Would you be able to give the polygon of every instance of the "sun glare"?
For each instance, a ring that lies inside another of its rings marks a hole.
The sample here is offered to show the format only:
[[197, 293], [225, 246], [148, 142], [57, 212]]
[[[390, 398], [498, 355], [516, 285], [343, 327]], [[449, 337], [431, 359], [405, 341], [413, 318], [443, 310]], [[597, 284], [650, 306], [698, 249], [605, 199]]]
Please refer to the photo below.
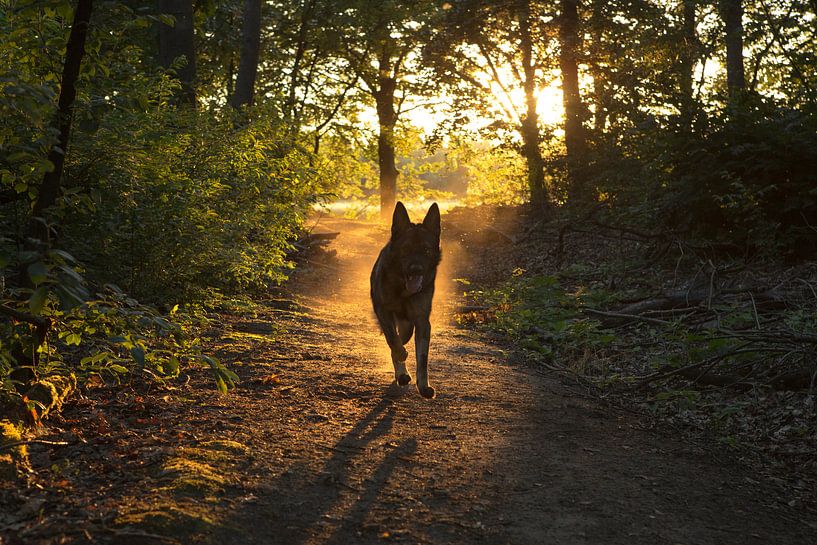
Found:
[[554, 82], [544, 88], [540, 89], [537, 102], [537, 111], [541, 123], [546, 124], [561, 124], [564, 118], [563, 101], [562, 91], [558, 83]]
[[[510, 121], [518, 123], [525, 110], [525, 98], [523, 88], [512, 88], [508, 94], [493, 82], [491, 88], [493, 94], [494, 112], [486, 113], [474, 111], [468, 116], [473, 120], [468, 128], [475, 130], [492, 122], [491, 115], [501, 115]], [[544, 125], [557, 125], [555, 132], [558, 136], [564, 118], [561, 88], [557, 79], [538, 90], [537, 105], [537, 111], [540, 123]], [[433, 108], [412, 108], [405, 113], [405, 119], [412, 125], [420, 129], [424, 134], [429, 135], [443, 122], [448, 114], [442, 110], [437, 110]], [[376, 130], [378, 124], [376, 110], [371, 107], [363, 110], [360, 114], [360, 120], [372, 130]], [[430, 102], [446, 103], [446, 97], [440, 96], [438, 100]]]

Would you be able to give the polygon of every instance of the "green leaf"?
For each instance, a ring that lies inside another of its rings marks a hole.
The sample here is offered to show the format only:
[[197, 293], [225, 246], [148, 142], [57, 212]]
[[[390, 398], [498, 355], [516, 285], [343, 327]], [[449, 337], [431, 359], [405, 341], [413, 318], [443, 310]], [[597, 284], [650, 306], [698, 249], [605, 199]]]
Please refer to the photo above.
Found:
[[209, 364], [211, 368], [216, 369], [220, 366], [220, 362], [217, 358], [206, 355], [202, 355], [201, 358], [203, 361]]
[[49, 160], [45, 158], [44, 158], [39, 161], [39, 164], [45, 172], [53, 172], [55, 168], [55, 165]]
[[100, 362], [104, 360], [111, 355], [107, 352], [100, 352], [98, 353], [81, 359], [80, 362], [81, 365], [95, 364]]
[[68, 277], [64, 280], [69, 280], [78, 285], [84, 284], [84, 279], [73, 267], [62, 265], [58, 268]]
[[70, 3], [62, 3], [57, 5], [55, 9], [58, 14], [65, 20], [71, 20], [73, 17], [73, 10]]
[[107, 367], [107, 368], [111, 370], [120, 374], [125, 374], [129, 372], [129, 370], [125, 367], [121, 365], [117, 364], [112, 364]]
[[35, 285], [37, 285], [45, 281], [47, 278], [49, 270], [47, 266], [42, 262], [37, 261], [28, 266], [27, 270], [30, 278]]
[[29, 308], [32, 314], [38, 315], [41, 314], [47, 300], [48, 291], [44, 286], [38, 288], [33, 292], [31, 297], [29, 301]]
[[56, 294], [60, 301], [61, 308], [66, 311], [81, 305], [84, 301], [84, 297], [78, 292], [79, 290], [62, 285], [58, 285], [55, 290]]
[[168, 375], [174, 376], [178, 374], [180, 367], [180, 363], [177, 357], [173, 355], [168, 360], [166, 367]]
[[145, 352], [143, 348], [139, 346], [134, 346], [131, 350], [131, 355], [136, 363], [143, 367], [145, 366]]
[[223, 366], [220, 371], [225, 380], [229, 383], [231, 387], [235, 385], [235, 382], [239, 382], [239, 378], [237, 374]]
[[76, 333], [71, 333], [66, 336], [64, 340], [67, 345], [76, 345], [78, 346], [81, 342], [81, 335], [80, 335]]
[[76, 263], [76, 259], [69, 253], [63, 250], [58, 249], [54, 249], [49, 252], [49, 254], [53, 254], [58, 256], [62, 258], [67, 262], [72, 263]]
[[220, 375], [216, 375], [216, 385], [219, 391], [223, 394], [227, 394], [228, 391], [227, 386], [225, 382]]

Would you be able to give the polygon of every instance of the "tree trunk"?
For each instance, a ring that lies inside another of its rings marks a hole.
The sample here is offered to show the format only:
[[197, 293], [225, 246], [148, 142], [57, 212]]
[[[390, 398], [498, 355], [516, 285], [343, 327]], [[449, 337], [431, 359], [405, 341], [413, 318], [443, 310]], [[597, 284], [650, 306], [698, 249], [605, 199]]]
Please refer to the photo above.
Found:
[[725, 26], [726, 56], [727, 84], [730, 100], [737, 98], [743, 91], [745, 87], [745, 81], [743, 51], [743, 28], [742, 21], [743, 13], [742, 0], [720, 0], [720, 10]]
[[195, 56], [193, 6], [192, 0], [159, 0], [159, 13], [171, 15], [175, 18], [175, 26], [159, 23], [159, 62], [164, 68], [169, 68], [176, 59], [183, 56], [187, 62], [177, 70], [177, 76], [182, 85], [181, 102], [195, 106], [196, 102], [195, 80], [196, 76], [196, 60]]
[[697, 55], [696, 12], [696, 6], [697, 0], [683, 0], [682, 5], [683, 11], [682, 28], [683, 42], [679, 60], [680, 113], [682, 126], [688, 131], [691, 127], [695, 107], [693, 95], [694, 90], [693, 73]]
[[235, 84], [235, 90], [230, 102], [234, 108], [239, 109], [244, 105], [252, 105], [260, 51], [261, 13], [261, 0], [245, 0], [242, 27], [242, 42], [238, 72]]
[[582, 121], [583, 115], [583, 107], [579, 87], [577, 54], [578, 44], [578, 0], [562, 0], [561, 5], [562, 10], [559, 30], [560, 44], [559, 62], [562, 79], [563, 100], [565, 113], [565, 143], [567, 155], [567, 167], [569, 186], [569, 200], [574, 201], [584, 199], [588, 196], [583, 169], [586, 145]]
[[304, 0], [301, 9], [301, 19], [297, 36], [297, 44], [290, 71], [290, 81], [287, 99], [284, 108], [284, 115], [292, 121], [294, 117], [297, 89], [300, 83], [300, 66], [307, 49], [307, 42], [310, 18], [316, 3], [316, 0]]
[[380, 192], [380, 205], [381, 218], [388, 219], [391, 215], [396, 201], [397, 183], [398, 173], [395, 162], [395, 152], [394, 131], [397, 119], [397, 115], [394, 105], [394, 96], [397, 82], [392, 73], [389, 55], [384, 51], [379, 60], [378, 88], [374, 93], [379, 126], [378, 143], [378, 153]]
[[601, 53], [603, 48], [603, 24], [605, 15], [603, 10], [607, 0], [593, 0], [590, 22], [591, 45], [593, 49], [589, 69], [593, 84], [593, 91], [594, 115], [593, 126], [596, 134], [602, 135], [606, 128], [608, 117], [608, 89], [602, 65]]
[[[79, 74], [92, 11], [92, 0], [79, 0], [75, 13], [67, 45], [59, 96], [57, 116], [57, 126], [59, 131], [58, 144], [50, 150], [48, 158], [54, 166], [53, 170], [44, 174], [32, 212], [33, 218], [41, 218], [46, 210], [55, 203], [59, 195], [64, 164], [71, 131], [73, 107], [76, 95], [76, 84]], [[46, 223], [35, 220], [31, 222], [30, 233], [34, 238], [45, 241], [49, 238]]]
[[526, 113], [521, 124], [521, 132], [523, 139], [523, 153], [527, 162], [528, 172], [528, 181], [532, 205], [537, 208], [543, 208], [547, 206], [548, 198], [544, 182], [544, 162], [541, 154], [537, 107], [535, 68], [532, 58], [532, 42], [530, 28], [530, 8], [528, 0], [522, 0], [518, 7], [518, 18], [524, 75], [525, 79], [523, 83], [526, 103]]

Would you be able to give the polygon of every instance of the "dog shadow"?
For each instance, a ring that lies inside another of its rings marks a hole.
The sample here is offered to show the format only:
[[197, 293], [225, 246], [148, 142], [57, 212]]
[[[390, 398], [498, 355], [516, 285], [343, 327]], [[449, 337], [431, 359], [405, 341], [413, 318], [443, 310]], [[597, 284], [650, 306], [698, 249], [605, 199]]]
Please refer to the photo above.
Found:
[[331, 454], [316, 471], [307, 458], [297, 461], [270, 482], [263, 486], [267, 495], [256, 503], [243, 506], [242, 511], [232, 513], [230, 526], [212, 536], [211, 543], [238, 542], [254, 543], [262, 535], [277, 535], [282, 543], [300, 544], [311, 543], [348, 543], [350, 538], [365, 530], [366, 519], [395, 471], [400, 467], [409, 465], [408, 458], [417, 451], [417, 441], [412, 436], [383, 444], [380, 440], [389, 435], [393, 428], [395, 411], [394, 400], [406, 396], [408, 388], [395, 382], [386, 388], [378, 402], [345, 434], [333, 445], [323, 445]]

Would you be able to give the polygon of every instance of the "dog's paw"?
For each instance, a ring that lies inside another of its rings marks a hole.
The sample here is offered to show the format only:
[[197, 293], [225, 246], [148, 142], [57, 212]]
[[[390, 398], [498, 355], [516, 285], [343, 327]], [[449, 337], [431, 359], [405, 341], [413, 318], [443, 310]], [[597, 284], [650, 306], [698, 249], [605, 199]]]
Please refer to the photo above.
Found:
[[393, 360], [399, 362], [405, 362], [408, 356], [408, 353], [405, 348], [402, 346], [391, 350], [391, 355]]
[[397, 377], [397, 381], [399, 385], [404, 386], [410, 384], [411, 380], [412, 380], [410, 375], [403, 373], [405, 374], [402, 374]]
[[431, 399], [435, 397], [435, 392], [434, 388], [429, 386], [424, 386], [426, 387], [418, 387], [419, 392], [421, 396], [427, 399]]

